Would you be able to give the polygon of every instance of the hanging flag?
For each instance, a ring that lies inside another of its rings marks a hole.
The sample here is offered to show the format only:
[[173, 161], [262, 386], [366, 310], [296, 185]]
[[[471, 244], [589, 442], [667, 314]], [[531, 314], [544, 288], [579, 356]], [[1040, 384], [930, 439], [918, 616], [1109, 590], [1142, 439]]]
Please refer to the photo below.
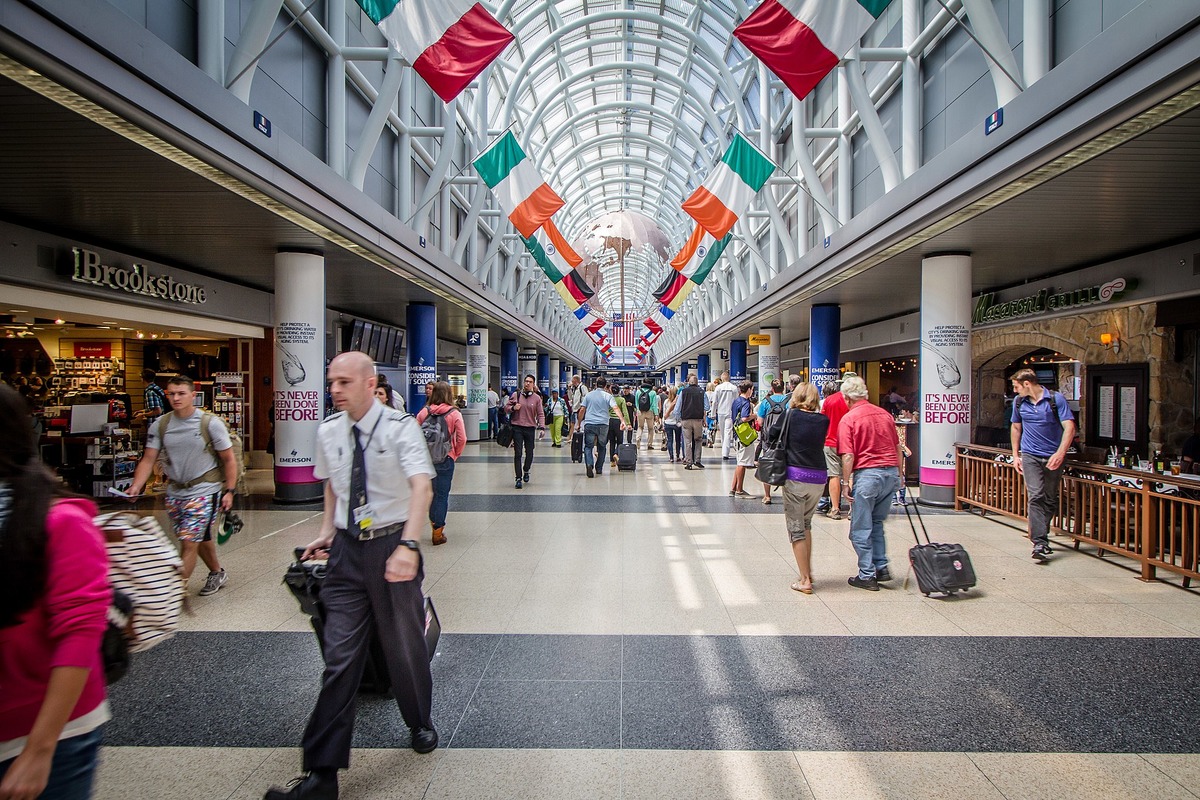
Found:
[[679, 310], [683, 303], [695, 288], [696, 284], [690, 281], [686, 281], [684, 285], [679, 290], [677, 294], [668, 302], [664, 301], [664, 305], [668, 307], [673, 313]]
[[687, 242], [672, 261], [671, 266], [681, 274], [686, 276], [697, 284], [702, 283], [719, 260], [731, 237], [728, 235], [721, 239], [717, 240], [701, 226], [697, 225]]
[[615, 347], [632, 347], [636, 345], [638, 337], [638, 328], [636, 324], [636, 315], [631, 312], [623, 316], [619, 315], [614, 316], [610, 337]]
[[593, 341], [598, 343], [607, 339], [606, 321], [600, 318], [593, 316], [591, 321], [584, 326], [585, 331]]
[[508, 219], [527, 241], [559, 209], [564, 205], [564, 201], [547, 185], [535, 166], [522, 149], [511, 132], [507, 132], [474, 160], [473, 165], [480, 176], [492, 190], [501, 208], [508, 214]]
[[407, 59], [435, 93], [445, 102], [450, 102], [515, 40], [513, 34], [501, 25], [480, 3], [469, 0], [439, 0], [432, 2], [413, 0], [357, 0], [358, 4], [395, 48]]
[[777, 167], [739, 134], [735, 133], [733, 141], [719, 162], [701, 185], [683, 204], [682, 208], [716, 239], [724, 239], [738, 219], [745, 213], [753, 199]]
[[683, 290], [685, 286], [692, 283], [686, 276], [674, 271], [670, 271], [662, 283], [654, 291], [653, 296], [659, 300], [663, 305], [670, 305], [675, 297]]
[[748, 18], [734, 29], [733, 34], [777, 76], [798, 99], [803, 99], [838, 63], [841, 57], [857, 43], [889, 4], [891, 0], [764, 0]]
[[548, 219], [543, 223], [540, 236], [536, 231], [532, 237], [522, 239], [535, 260], [552, 282], [559, 282], [576, 267], [580, 265], [583, 259], [575, 252], [556, 227], [552, 219]]
[[641, 341], [652, 346], [654, 343], [663, 332], [663, 328], [660, 320], [655, 318], [659, 314], [656, 311], [655, 314], [643, 321], [643, 328], [640, 335]]

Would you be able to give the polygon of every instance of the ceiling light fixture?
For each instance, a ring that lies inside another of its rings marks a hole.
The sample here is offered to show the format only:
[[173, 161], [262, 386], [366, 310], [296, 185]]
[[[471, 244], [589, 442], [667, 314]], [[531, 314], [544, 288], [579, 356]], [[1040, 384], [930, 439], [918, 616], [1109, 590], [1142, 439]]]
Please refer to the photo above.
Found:
[[54, 324], [58, 325], [62, 325], [65, 324], [65, 320], [62, 318], [57, 318], [54, 320]]

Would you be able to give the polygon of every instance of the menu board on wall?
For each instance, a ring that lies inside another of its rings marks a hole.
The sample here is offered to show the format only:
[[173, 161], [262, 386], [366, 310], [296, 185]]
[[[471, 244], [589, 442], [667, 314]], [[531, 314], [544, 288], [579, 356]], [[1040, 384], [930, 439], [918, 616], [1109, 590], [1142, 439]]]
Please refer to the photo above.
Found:
[[1120, 386], [1120, 430], [1119, 439], [1126, 441], [1136, 441], [1137, 391], [1136, 387], [1128, 386]]
[[1109, 439], [1113, 438], [1114, 431], [1115, 395], [1115, 386], [1108, 385], [1099, 387], [1098, 418], [1098, 433], [1101, 438]]

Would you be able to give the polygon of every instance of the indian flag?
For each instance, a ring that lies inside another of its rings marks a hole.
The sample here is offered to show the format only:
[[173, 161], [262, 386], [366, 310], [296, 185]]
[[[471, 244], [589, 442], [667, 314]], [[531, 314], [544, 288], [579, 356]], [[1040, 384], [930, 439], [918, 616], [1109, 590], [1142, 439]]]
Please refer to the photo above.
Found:
[[891, 0], [764, 0], [748, 18], [734, 29], [733, 35], [755, 55], [801, 100], [838, 64], [841, 57], [857, 43], [889, 4]]
[[715, 239], [722, 239], [729, 233], [737, 219], [745, 213], [753, 199], [777, 167], [739, 134], [735, 134], [733, 141], [722, 158], [703, 183], [683, 204], [682, 209], [691, 216]]
[[547, 185], [535, 166], [522, 149], [511, 132], [507, 132], [472, 162], [479, 175], [492, 190], [499, 204], [520, 234], [528, 240], [565, 202]]
[[552, 219], [548, 219], [542, 226], [542, 237], [537, 234], [524, 240], [526, 247], [551, 281], [556, 283], [560, 281], [582, 262], [582, 258], [572, 248], [555, 225]]
[[414, 69], [444, 102], [450, 102], [486, 68], [514, 39], [513, 34], [501, 25], [480, 3], [467, 0], [357, 0], [358, 4], [391, 43], [412, 65]]
[[697, 225], [687, 242], [670, 264], [673, 268], [698, 284], [702, 283], [718, 261], [730, 239], [728, 235], [720, 240], [716, 239], [701, 226]]

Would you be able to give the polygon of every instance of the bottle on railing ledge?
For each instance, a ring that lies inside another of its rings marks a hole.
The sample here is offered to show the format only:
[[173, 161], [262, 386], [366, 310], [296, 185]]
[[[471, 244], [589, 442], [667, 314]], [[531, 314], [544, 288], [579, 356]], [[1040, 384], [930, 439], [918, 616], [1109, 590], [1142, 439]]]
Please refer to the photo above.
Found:
[[1123, 452], [1120, 459], [1120, 467], [1126, 469], [1132, 468], [1132, 455], [1129, 448], [1127, 446]]
[[1166, 460], [1161, 450], [1155, 452], [1155, 455], [1153, 465], [1154, 473], [1163, 474], [1167, 471], [1167, 465]]

